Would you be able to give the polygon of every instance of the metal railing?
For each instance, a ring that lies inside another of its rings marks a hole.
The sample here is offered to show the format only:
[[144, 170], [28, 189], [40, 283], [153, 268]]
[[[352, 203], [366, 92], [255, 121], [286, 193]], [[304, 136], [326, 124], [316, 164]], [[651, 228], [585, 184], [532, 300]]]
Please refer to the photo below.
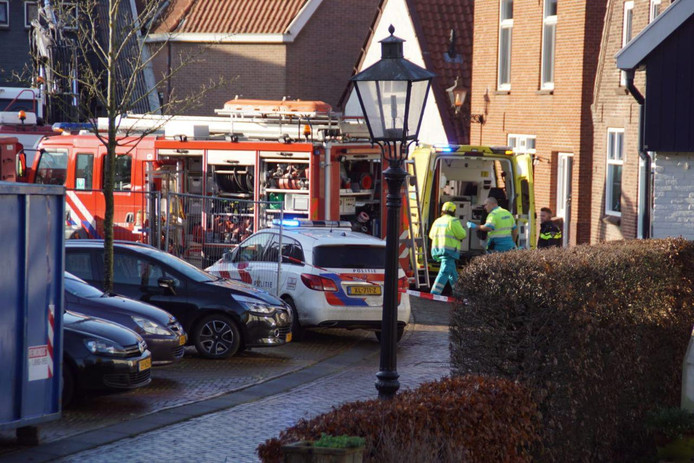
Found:
[[165, 250], [201, 268], [205, 268], [221, 258], [226, 251], [234, 249], [238, 244], [258, 230], [269, 227], [273, 217], [282, 218], [282, 203], [244, 200], [229, 198], [186, 194], [168, 193], [162, 201], [162, 210]]
[[[161, 248], [163, 243], [161, 239], [161, 224], [160, 219], [161, 193], [157, 191], [152, 192], [115, 191], [114, 196], [114, 239], [121, 240], [142, 242]], [[104, 238], [105, 198], [102, 190], [67, 189], [66, 194], [66, 217], [65, 234], [66, 238]]]

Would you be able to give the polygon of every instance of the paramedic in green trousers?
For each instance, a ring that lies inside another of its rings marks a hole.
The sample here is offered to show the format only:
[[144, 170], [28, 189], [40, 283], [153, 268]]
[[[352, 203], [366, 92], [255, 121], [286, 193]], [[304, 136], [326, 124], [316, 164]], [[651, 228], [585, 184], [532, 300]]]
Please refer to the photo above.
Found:
[[441, 295], [447, 283], [449, 283], [453, 289], [458, 277], [456, 262], [460, 256], [461, 240], [465, 239], [467, 234], [460, 221], [454, 217], [456, 206], [453, 202], [445, 202], [442, 206], [442, 215], [432, 224], [429, 236], [431, 243], [431, 249], [432, 257], [436, 262], [440, 262], [440, 270], [431, 289], [431, 294]]
[[[487, 252], [503, 252], [516, 249], [517, 229], [516, 223], [514, 218], [509, 211], [500, 207], [496, 198], [492, 197], [488, 197], [485, 201], [484, 206], [488, 214], [484, 225], [480, 225], [479, 229], [487, 232]], [[469, 221], [467, 224], [470, 229], [475, 229], [478, 225]]]

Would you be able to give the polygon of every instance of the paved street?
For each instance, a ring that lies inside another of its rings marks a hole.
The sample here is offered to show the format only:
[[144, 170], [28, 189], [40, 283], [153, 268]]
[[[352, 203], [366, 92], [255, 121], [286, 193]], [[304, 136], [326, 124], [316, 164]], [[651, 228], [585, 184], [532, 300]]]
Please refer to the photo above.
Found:
[[[62, 462], [153, 462], [173, 460], [188, 460], [204, 462], [258, 462], [255, 452], [257, 445], [304, 417], [314, 416], [344, 402], [376, 397], [375, 374], [378, 369], [378, 345], [369, 338], [363, 338], [336, 355], [294, 373], [251, 386], [230, 394], [164, 410], [21, 452], [11, 454], [1, 461], [53, 461], [62, 456]], [[448, 310], [445, 304], [412, 299], [415, 320], [399, 345], [398, 367], [403, 388], [411, 388], [422, 382], [447, 375], [449, 371], [448, 336]]]

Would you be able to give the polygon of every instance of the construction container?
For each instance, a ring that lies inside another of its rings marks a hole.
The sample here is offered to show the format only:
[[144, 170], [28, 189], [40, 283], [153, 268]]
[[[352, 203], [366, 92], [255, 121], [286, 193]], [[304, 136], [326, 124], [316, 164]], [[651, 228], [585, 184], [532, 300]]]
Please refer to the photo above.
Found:
[[0, 383], [0, 429], [17, 429], [17, 437], [25, 443], [38, 444], [37, 424], [59, 418], [61, 413], [62, 333], [64, 252], [65, 191], [63, 186], [0, 182], [0, 239], [2, 254], [0, 269], [0, 296], [2, 300], [0, 311], [0, 369], [2, 376]]

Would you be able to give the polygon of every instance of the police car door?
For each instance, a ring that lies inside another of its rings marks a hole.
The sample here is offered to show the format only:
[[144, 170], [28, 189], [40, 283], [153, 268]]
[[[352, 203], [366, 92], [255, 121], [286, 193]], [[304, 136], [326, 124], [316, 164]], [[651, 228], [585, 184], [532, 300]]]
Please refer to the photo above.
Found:
[[222, 272], [218, 272], [221, 276], [251, 284], [259, 288], [269, 290], [269, 279], [266, 274], [268, 273], [267, 262], [264, 262], [266, 253], [269, 245], [272, 239], [272, 234], [267, 232], [260, 232], [243, 241], [234, 251], [229, 264], [224, 265], [224, 270], [228, 271], [228, 275]]
[[279, 296], [286, 294], [293, 295], [299, 281], [301, 272], [304, 266], [304, 256], [300, 243], [294, 239], [283, 235], [275, 234], [266, 254], [266, 259], [268, 264], [268, 269], [275, 274], [269, 276], [270, 284], [268, 291]]

